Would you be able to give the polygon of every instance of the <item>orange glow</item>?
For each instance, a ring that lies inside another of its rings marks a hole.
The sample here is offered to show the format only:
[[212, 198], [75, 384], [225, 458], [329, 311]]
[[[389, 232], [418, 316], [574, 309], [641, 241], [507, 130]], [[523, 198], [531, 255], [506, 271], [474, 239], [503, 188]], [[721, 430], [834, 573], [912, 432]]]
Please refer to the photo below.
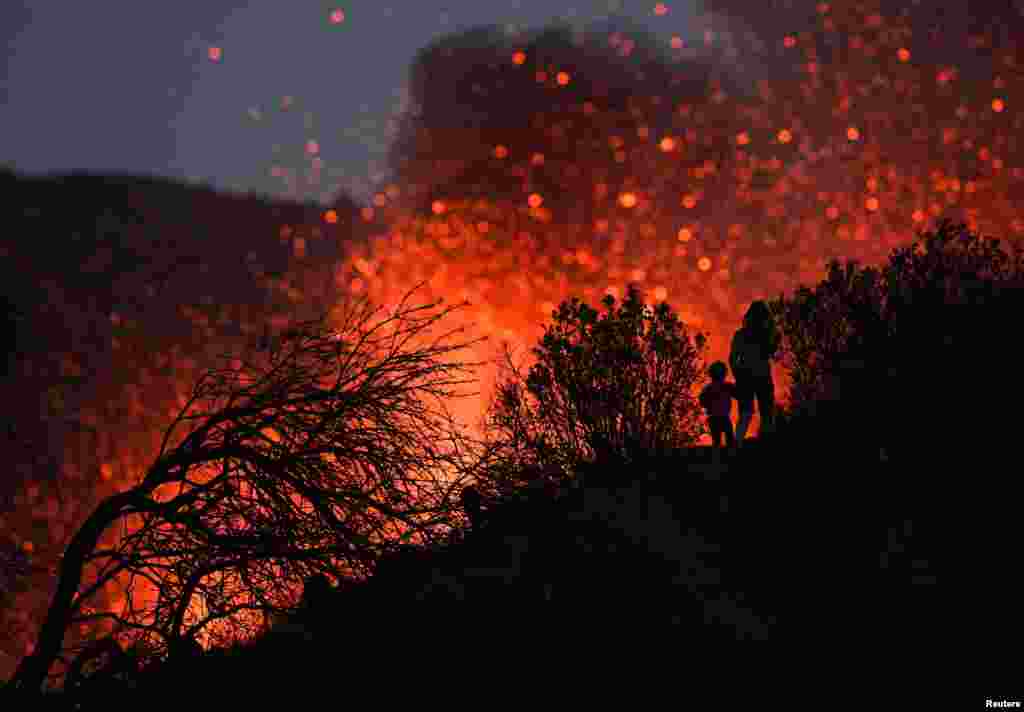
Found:
[[570, 75], [566, 72], [562, 71], [557, 74], [557, 83], [562, 86], [567, 85], [570, 81]]
[[[822, 258], [836, 254], [875, 264], [944, 213], [961, 214], [989, 234], [1024, 240], [1024, 213], [1012, 185], [1024, 179], [1011, 104], [1020, 88], [1007, 48], [990, 52], [985, 78], [961, 93], [955, 66], [914, 67], [909, 43], [925, 41], [894, 12], [878, 30], [868, 30], [870, 9], [827, 17], [828, 3], [817, 3], [816, 28], [788, 27], [770, 40], [772, 53], [784, 53], [797, 71], [783, 80], [749, 77], [750, 92], [723, 93], [716, 85], [700, 98], [667, 86], [645, 97], [638, 83], [626, 106], [580, 85], [601, 82], [567, 54], [541, 58], [502, 42], [495, 51], [496, 77], [525, 83], [529, 92], [557, 91], [565, 106], [546, 105], [535, 126], [494, 124], [492, 132], [452, 124], [434, 132], [391, 186], [369, 188], [365, 207], [312, 209], [310, 224], [272, 225], [270, 237], [289, 257], [312, 253], [318, 228], [346, 253], [331, 268], [329, 281], [343, 296], [364, 295], [378, 304], [392, 304], [404, 287], [428, 279], [430, 298], [472, 293], [474, 306], [464, 325], [527, 348], [539, 339], [538, 322], [571, 295], [596, 304], [605, 292], [620, 295], [626, 282], [642, 276], [653, 300], [668, 300], [680, 317], [711, 332], [712, 358], [727, 357], [730, 336], [755, 293], [776, 295], [822, 279]], [[133, 418], [155, 412], [154, 423], [166, 417], [170, 404], [150, 397], [149, 380], [188, 388], [202, 356], [168, 352], [147, 366], [146, 385], [112, 394]], [[75, 475], [106, 491], [137, 476], [141, 459], [157, 447], [135, 435], [108, 443]], [[289, 150], [299, 155], [298, 167], [279, 154], [265, 169], [298, 195], [322, 151], [309, 126]], [[684, 48], [714, 35], [676, 13], [658, 41], [658, 51], [685, 74]], [[322, 299], [320, 275], [307, 277], [297, 260], [294, 275], [272, 282], [289, 300]], [[486, 370], [481, 373], [481, 396], [452, 406], [461, 421], [477, 420], [496, 377]], [[73, 531], [77, 522], [61, 513], [49, 532], [32, 533], [37, 549], [54, 550], [53, 530]], [[260, 120], [269, 123], [276, 111], [297, 107], [299, 95], [259, 101]], [[331, 1], [320, 7], [314, 25], [330, 17], [329, 33], [351, 24]], [[814, 50], [830, 39], [840, 40], [842, 61], [828, 61]], [[223, 319], [192, 310], [183, 313], [200, 332]], [[485, 180], [470, 187], [448, 178], [478, 165]], [[613, 54], [629, 56], [634, 42], [620, 35], [609, 39]], [[45, 492], [25, 501], [24, 512], [45, 512]], [[223, 62], [223, 48], [205, 45], [209, 62]], [[128, 312], [104, 326], [130, 331]], [[348, 224], [372, 238], [348, 240]], [[782, 403], [787, 384], [779, 377], [775, 396]], [[476, 192], [485, 183], [500, 186], [493, 194]], [[467, 360], [488, 359], [494, 354], [482, 349]], [[532, 84], [524, 66], [529, 62], [540, 84]], [[251, 128], [257, 113], [239, 116]], [[737, 49], [747, 52], [742, 36], [735, 35]], [[657, 14], [655, 0], [640, 9]], [[202, 62], [202, 43], [193, 56]]]

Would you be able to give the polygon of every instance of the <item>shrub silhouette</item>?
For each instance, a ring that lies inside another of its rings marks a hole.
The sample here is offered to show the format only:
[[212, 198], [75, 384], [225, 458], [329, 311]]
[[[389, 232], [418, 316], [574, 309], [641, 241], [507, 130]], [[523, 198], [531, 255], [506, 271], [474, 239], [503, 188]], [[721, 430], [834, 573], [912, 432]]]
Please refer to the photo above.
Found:
[[[313, 685], [341, 667], [350, 675], [388, 675], [381, 662], [401, 644], [430, 642], [430, 677], [457, 654], [477, 650], [493, 665], [504, 646], [542, 641], [547, 651], [601, 644], [603, 650], [651, 636], [673, 636], [671, 644], [702, 649], [744, 638], [782, 638], [820, 642], [922, 639], [968, 612], [973, 624], [993, 631], [1015, 623], [1013, 588], [989, 586], [977, 595], [945, 600], [944, 586], [999, 576], [1017, 557], [1010, 487], [995, 457], [978, 466], [973, 442], [918, 443], [905, 450], [906, 462], [886, 464], [833, 447], [887, 435], [882, 427], [868, 434], [857, 424], [881, 398], [898, 412], [885, 423], [897, 423], [914, 412], [901, 382], [914, 397], [941, 390], [929, 403], [952, 402], [943, 432], [976, 430], [975, 412], [998, 398], [1019, 396], [1020, 379], [1003, 379], [999, 389], [946, 393], [949, 373], [973, 373], [973, 353], [998, 354], [1015, 336], [1005, 320], [1019, 313], [1021, 283], [1015, 273], [970, 268], [974, 254], [951, 252], [975, 243], [969, 236], [952, 245], [943, 226], [929, 241], [933, 255], [908, 255], [872, 278], [853, 266], [834, 268], [825, 284], [778, 305], [785, 349], [801, 354], [807, 394], [772, 444], [737, 460], [723, 481], [701, 478], [683, 452], [624, 459], [618, 454], [576, 462], [566, 473], [534, 464], [519, 471], [509, 465], [506, 490], [480, 483], [479, 526], [445, 546], [407, 546], [384, 558], [368, 582], [309, 578], [303, 603], [291, 614], [295, 630], [281, 629], [250, 644], [203, 653], [190, 681], [194, 689], [243, 690], [255, 700], [275, 683]], [[141, 699], [154, 696], [171, 674], [157, 669], [139, 676]], [[1014, 455], [1004, 440], [990, 447], [1011, 463]], [[905, 371], [930, 355], [938, 361], [906, 376]], [[808, 441], [818, 436], [830, 438], [828, 448]], [[821, 333], [818, 348], [808, 338]]]
[[[312, 575], [357, 570], [387, 544], [379, 532], [401, 526], [406, 538], [428, 537], [445, 523], [450, 508], [444, 465], [451, 465], [457, 474], [464, 461], [434, 446], [447, 437], [469, 449], [468, 441], [424, 405], [420, 397], [461, 397], [450, 387], [472, 381], [451, 378], [471, 365], [441, 358], [469, 344], [445, 342], [450, 333], [428, 346], [397, 347], [417, 337], [457, 306], [426, 314], [437, 303], [416, 307], [408, 304], [413, 288], [390, 315], [381, 320], [364, 300], [343, 316], [341, 330], [330, 327], [325, 317], [301, 324], [261, 352], [204, 374], [165, 435], [159, 454], [138, 483], [103, 500], [73, 536], [63, 558], [56, 589], [33, 652], [22, 660], [12, 684], [22, 690], [39, 690], [65, 649], [67, 632], [92, 619], [87, 608], [98, 590], [124, 576], [130, 596], [142, 596], [142, 580], [157, 588], [148, 606], [127, 605], [108, 614], [119, 637], [150, 640], [168, 649], [223, 621], [242, 638], [255, 625], [246, 612], [272, 614], [289, 605], [290, 589]], [[110, 550], [98, 545], [104, 532], [130, 518], [139, 524]], [[195, 600], [204, 602], [200, 614], [191, 606]], [[178, 494], [163, 497], [171, 486]]]
[[[1016, 383], [1012, 375], [986, 388], [963, 388], [958, 381], [972, 378], [969, 364], [997, 363], [1010, 341], [1009, 326], [1019, 315], [1020, 294], [1024, 281], [1024, 259], [1019, 251], [1013, 258], [1000, 249], [1000, 242], [971, 234], [964, 226], [942, 221], [933, 232], [922, 234], [923, 251], [918, 242], [892, 253], [889, 263], [880, 269], [860, 267], [856, 262], [831, 262], [827, 279], [813, 289], [801, 287], [791, 299], [781, 296], [770, 305], [783, 333], [783, 362], [793, 378], [787, 418], [819, 414], [833, 436], [844, 438], [854, 428], [864, 448], [884, 449], [893, 457], [909, 457], [907, 449], [930, 432], [962, 442], [966, 438], [986, 436], [978, 431], [980, 408], [999, 413], [1006, 389]], [[985, 426], [994, 436], [1002, 424], [987, 421]]]
[[630, 462], [649, 452], [660, 453], [695, 443], [703, 428], [693, 386], [702, 377], [705, 336], [699, 332], [692, 341], [685, 326], [664, 301], [652, 309], [644, 305], [639, 289], [632, 284], [620, 305], [610, 294], [602, 300], [606, 312], [602, 314], [577, 298], [564, 301], [552, 314], [553, 324], [547, 325], [540, 345], [532, 350], [538, 359], [524, 378], [506, 350], [511, 377], [499, 385], [490, 412], [491, 436], [503, 447], [522, 475], [530, 464], [547, 471], [567, 473], [578, 463], [597, 459]]

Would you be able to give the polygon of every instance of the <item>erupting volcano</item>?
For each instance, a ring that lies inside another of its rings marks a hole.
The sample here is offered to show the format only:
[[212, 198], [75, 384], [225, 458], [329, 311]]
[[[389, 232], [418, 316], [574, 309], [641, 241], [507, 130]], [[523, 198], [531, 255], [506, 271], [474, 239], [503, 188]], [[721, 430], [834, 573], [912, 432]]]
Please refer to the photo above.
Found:
[[[503, 340], [526, 362], [558, 303], [575, 295], [595, 307], [606, 293], [621, 298], [631, 282], [640, 285], [650, 305], [668, 301], [691, 331], [709, 335], [709, 361], [727, 358], [730, 337], [753, 299], [769, 299], [821, 280], [831, 257], [876, 264], [944, 216], [967, 224], [972, 231], [1016, 242], [1024, 230], [1018, 199], [1024, 168], [1015, 134], [1022, 126], [1015, 101], [1022, 93], [1018, 36], [1024, 22], [1016, 11], [968, 15], [967, 2], [939, 16], [926, 3], [798, 2], [774, 9], [769, 23], [742, 0], [703, 14], [683, 12], [682, 3], [647, 3], [658, 30], [620, 16], [528, 30], [494, 26], [448, 35], [418, 52], [394, 127], [388, 174], [377, 182], [364, 205], [342, 194], [325, 203], [249, 198], [159, 182], [71, 177], [64, 179], [3, 178], [20, 203], [6, 211], [13, 219], [3, 246], [11, 294], [22, 314], [5, 419], [13, 425], [6, 445], [15, 476], [6, 479], [0, 530], [40, 568], [7, 605], [0, 677], [6, 677], [32, 640], [54, 565], [71, 532], [97, 499], [140, 477], [194, 379], [216, 357], [320, 309], [332, 311], [355, 295], [390, 308], [417, 283], [427, 282], [422, 300], [470, 301], [452, 324], [492, 338], [466, 360], [496, 360]], [[311, 131], [299, 140], [301, 157], [266, 167], [297, 198], [319, 197], [331, 159], [324, 140]], [[498, 370], [480, 371], [480, 396], [454, 404], [455, 415], [475, 433], [488, 407]], [[331, 7], [323, 23], [358, 27], [358, 13]], [[205, 60], [224, 65], [233, 61], [230, 40]], [[787, 402], [787, 374], [776, 363], [776, 399]], [[292, 110], [287, 97], [252, 116]], [[109, 591], [108, 605], [123, 603], [117, 591]]]

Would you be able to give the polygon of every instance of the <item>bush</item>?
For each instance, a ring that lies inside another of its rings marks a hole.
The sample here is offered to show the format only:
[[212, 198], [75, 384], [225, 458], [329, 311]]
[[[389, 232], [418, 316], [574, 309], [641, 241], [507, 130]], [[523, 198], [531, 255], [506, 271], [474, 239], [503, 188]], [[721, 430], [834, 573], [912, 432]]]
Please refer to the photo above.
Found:
[[632, 284], [624, 301], [618, 307], [610, 294], [603, 299], [604, 315], [576, 298], [561, 303], [534, 354], [538, 357], [525, 379], [508, 358], [512, 377], [500, 384], [490, 410], [490, 429], [522, 473], [526, 466], [570, 474], [578, 463], [595, 460], [630, 461], [642, 453], [660, 452], [695, 444], [703, 428], [693, 387], [703, 375], [704, 335], [698, 333], [692, 343], [685, 327], [665, 302], [652, 309], [645, 306], [638, 290]]

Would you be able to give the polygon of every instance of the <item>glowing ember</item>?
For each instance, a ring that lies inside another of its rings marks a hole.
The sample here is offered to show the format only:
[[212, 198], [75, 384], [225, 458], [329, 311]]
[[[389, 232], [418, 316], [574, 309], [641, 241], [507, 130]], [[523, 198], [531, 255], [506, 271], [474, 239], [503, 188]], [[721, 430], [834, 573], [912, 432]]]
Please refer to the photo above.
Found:
[[[1018, 239], [1024, 228], [1018, 194], [1024, 170], [1015, 138], [1022, 124], [1013, 110], [1021, 57], [1016, 43], [1000, 41], [995, 28], [946, 27], [941, 32], [960, 45], [975, 42], [975, 68], [933, 50], [926, 28], [911, 27], [897, 8], [885, 16], [845, 1], [816, 4], [815, 27], [788, 26], [763, 40], [766, 71], [743, 73], [736, 86], [710, 85], [689, 92], [691, 51], [725, 52], [731, 45], [760, 62], [750, 38], [728, 35], [729, 28], [681, 17], [680, 6], [644, 4], [640, 12], [659, 15], [665, 38], [659, 48], [669, 67], [658, 86], [636, 76], [652, 71], [640, 39], [625, 31], [587, 39], [626, 68], [621, 76], [622, 104], [600, 83], [604, 75], [565, 46], [549, 56], [520, 35], [494, 46], [492, 57], [458, 63], [457, 76], [426, 70], [426, 94], [457, 85], [470, 66], [481, 70], [475, 81], [487, 94], [470, 94], [483, 124], [470, 123], [454, 106], [422, 117], [430, 139], [417, 142], [386, 185], [371, 185], [372, 204], [350, 213], [383, 226], [371, 241], [345, 243], [345, 255], [330, 266], [330, 283], [384, 305], [417, 281], [428, 280], [430, 297], [470, 294], [474, 305], [464, 325], [521, 346], [532, 346], [540, 336], [539, 322], [570, 295], [596, 304], [605, 293], [620, 298], [628, 281], [637, 281], [655, 301], [669, 301], [689, 327], [711, 333], [711, 358], [725, 358], [731, 334], [750, 299], [776, 295], [822, 279], [825, 259], [841, 256], [874, 265], [945, 213], [988, 235]], [[147, 435], [107, 446], [89, 477], [106, 485], [135, 476], [160, 442]], [[316, 253], [320, 240], [307, 224], [280, 230], [281, 242], [294, 257]], [[495, 376], [483, 371], [480, 398], [454, 404], [456, 418], [470, 425], [480, 417]], [[144, 367], [186, 385], [194, 371], [177, 352]], [[288, 277], [273, 284], [296, 302], [316, 296], [323, 279]], [[138, 416], [165, 418], [169, 404], [126, 392], [124, 403]], [[305, 177], [280, 156], [270, 171], [283, 180], [304, 181]], [[294, 142], [297, 153], [320, 154], [307, 126]], [[351, 214], [314, 210], [312, 223], [334, 225]], [[782, 57], [793, 74], [781, 77], [766, 68], [773, 57]], [[787, 383], [777, 370], [776, 397], [784, 403]], [[192, 314], [197, 330], [218, 323]], [[209, 61], [222, 61], [221, 47], [210, 48]], [[334, 25], [346, 19], [340, 9], [328, 15]], [[279, 104], [286, 111], [297, 101], [286, 95]], [[408, 108], [425, 109], [417, 96]], [[469, 358], [493, 358], [486, 350]]]

